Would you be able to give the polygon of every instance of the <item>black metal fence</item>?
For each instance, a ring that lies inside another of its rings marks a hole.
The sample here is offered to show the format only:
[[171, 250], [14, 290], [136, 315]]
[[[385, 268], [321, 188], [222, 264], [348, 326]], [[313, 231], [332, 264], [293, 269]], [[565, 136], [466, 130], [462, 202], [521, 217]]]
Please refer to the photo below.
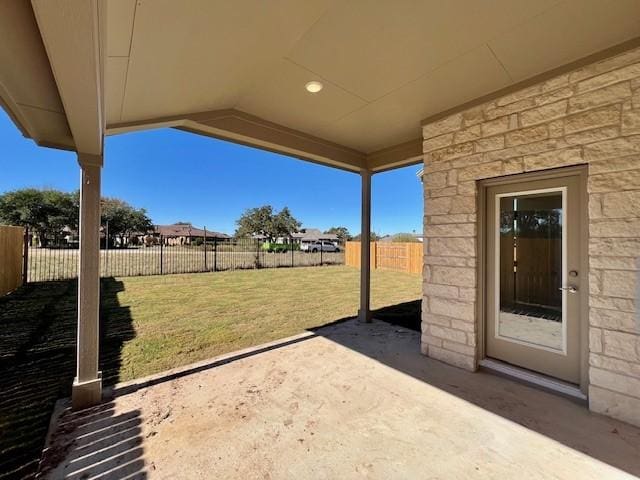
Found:
[[[121, 276], [138, 276], [221, 271], [230, 270], [331, 265], [345, 264], [344, 249], [340, 247], [338, 252], [317, 251], [312, 253], [299, 250], [297, 246], [285, 246], [286, 251], [269, 251], [261, 241], [250, 239], [208, 239], [206, 243], [185, 245], [166, 245], [162, 237], [159, 244], [124, 248], [104, 248], [100, 250], [100, 271], [102, 277]], [[25, 253], [27, 260], [27, 282], [59, 280], [76, 278], [78, 274], [78, 249], [74, 247], [41, 248], [27, 247]]]

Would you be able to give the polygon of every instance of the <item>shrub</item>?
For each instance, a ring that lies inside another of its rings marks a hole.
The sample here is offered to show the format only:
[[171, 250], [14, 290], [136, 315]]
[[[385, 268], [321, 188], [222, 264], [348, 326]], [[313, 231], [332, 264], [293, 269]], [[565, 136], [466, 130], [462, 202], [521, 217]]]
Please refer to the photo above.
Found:
[[293, 250], [300, 250], [300, 246], [297, 244], [279, 243], [273, 242], [265, 242], [261, 245], [261, 249], [268, 252], [283, 253]]

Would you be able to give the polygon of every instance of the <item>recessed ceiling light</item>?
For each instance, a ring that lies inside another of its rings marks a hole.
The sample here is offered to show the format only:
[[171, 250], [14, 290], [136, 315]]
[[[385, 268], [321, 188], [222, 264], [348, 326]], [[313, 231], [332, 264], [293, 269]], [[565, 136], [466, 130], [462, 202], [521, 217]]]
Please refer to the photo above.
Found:
[[306, 90], [311, 93], [316, 93], [320, 92], [323, 88], [323, 84], [321, 82], [317, 81], [309, 81], [305, 86]]

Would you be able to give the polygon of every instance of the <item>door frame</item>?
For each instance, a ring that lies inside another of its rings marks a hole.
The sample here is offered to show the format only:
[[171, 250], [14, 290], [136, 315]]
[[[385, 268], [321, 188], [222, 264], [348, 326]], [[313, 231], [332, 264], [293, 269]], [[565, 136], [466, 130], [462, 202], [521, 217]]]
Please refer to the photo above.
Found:
[[[579, 291], [580, 359], [580, 381], [579, 388], [586, 397], [588, 393], [588, 383], [589, 323], [589, 309], [588, 305], [589, 291], [588, 217], [588, 199], [587, 188], [588, 168], [586, 164], [577, 166], [565, 167], [484, 179], [477, 182], [478, 191], [477, 200], [477, 242], [478, 247], [476, 317], [478, 321], [478, 351], [480, 361], [487, 359], [486, 354], [486, 347], [487, 295], [489, 294], [486, 263], [488, 258], [486, 237], [487, 233], [486, 217], [487, 199], [487, 191], [488, 187], [500, 185], [512, 185], [516, 188], [518, 183], [571, 176], [579, 176], [580, 243], [581, 257], [579, 262], [581, 274], [581, 287]], [[539, 376], [545, 377], [544, 373]]]

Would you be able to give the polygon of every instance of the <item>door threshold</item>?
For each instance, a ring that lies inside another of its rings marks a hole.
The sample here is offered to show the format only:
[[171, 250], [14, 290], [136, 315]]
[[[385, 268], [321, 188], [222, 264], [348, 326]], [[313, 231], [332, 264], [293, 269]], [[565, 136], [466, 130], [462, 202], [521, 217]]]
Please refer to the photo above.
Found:
[[480, 366], [488, 370], [520, 381], [529, 384], [537, 386], [549, 391], [561, 394], [568, 397], [585, 402], [587, 401], [587, 396], [581, 391], [579, 387], [573, 384], [541, 374], [537, 373], [496, 360], [490, 358], [486, 358], [479, 362]]

